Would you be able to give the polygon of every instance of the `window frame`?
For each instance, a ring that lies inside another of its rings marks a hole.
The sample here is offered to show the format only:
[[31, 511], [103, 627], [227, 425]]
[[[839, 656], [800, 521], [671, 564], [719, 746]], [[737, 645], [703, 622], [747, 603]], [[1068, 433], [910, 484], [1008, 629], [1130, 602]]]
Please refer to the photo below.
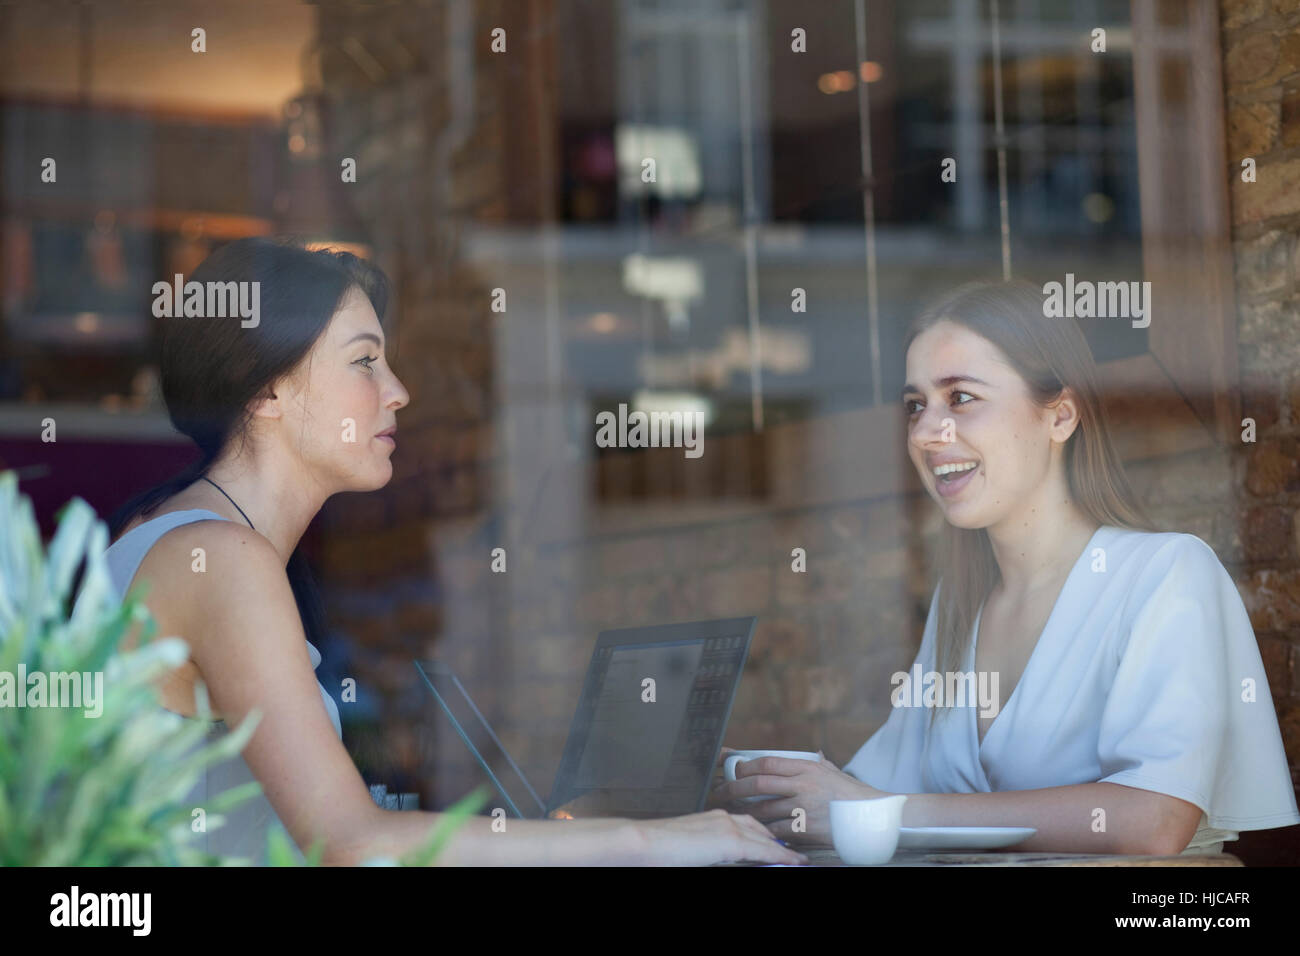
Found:
[[[1152, 283], [1153, 316], [1144, 354], [1098, 363], [1099, 386], [1117, 450], [1124, 462], [1138, 462], [1224, 447], [1238, 440], [1241, 416], [1234, 277], [1231, 244], [1220, 34], [1215, 0], [1188, 0], [1178, 25], [1158, 22], [1159, 0], [1132, 0], [1133, 56], [1144, 279]], [[532, 536], [542, 544], [711, 524], [786, 509], [800, 509], [924, 492], [906, 451], [906, 423], [896, 403], [824, 415], [809, 420], [773, 425], [753, 434], [710, 437], [710, 455], [737, 456], [742, 469], [764, 468], [767, 472], [753, 483], [765, 493], [749, 498], [643, 498], [574, 509], [561, 504], [577, 488], [594, 489], [594, 461], [555, 462], [548, 482], [557, 507], [542, 506]], [[700, 460], [685, 463], [676, 448], [618, 452], [628, 460], [615, 467], [671, 470], [704, 467]], [[1161, 99], [1162, 76], [1176, 75], [1181, 63], [1185, 109]], [[690, 475], [657, 480], [660, 487], [701, 487]]]

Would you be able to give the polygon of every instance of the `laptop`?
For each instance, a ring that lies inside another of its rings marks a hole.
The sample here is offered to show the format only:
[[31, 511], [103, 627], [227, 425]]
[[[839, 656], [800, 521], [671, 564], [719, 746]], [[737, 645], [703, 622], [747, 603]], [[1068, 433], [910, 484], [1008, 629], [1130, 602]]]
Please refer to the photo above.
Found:
[[433, 660], [413, 661], [442, 710], [495, 787], [509, 815], [526, 819], [612, 816], [642, 818], [673, 816], [703, 811], [756, 622], [751, 617], [602, 631], [594, 648], [556, 776], [547, 799], [543, 799], [508, 752], [459, 679], [446, 664]]

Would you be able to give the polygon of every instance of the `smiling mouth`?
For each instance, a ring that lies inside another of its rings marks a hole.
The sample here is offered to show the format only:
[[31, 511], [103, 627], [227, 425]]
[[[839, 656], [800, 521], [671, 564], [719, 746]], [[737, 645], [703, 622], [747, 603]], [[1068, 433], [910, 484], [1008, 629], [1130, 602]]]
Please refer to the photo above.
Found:
[[956, 481], [978, 468], [978, 462], [974, 461], [963, 462], [946, 464], [939, 466], [933, 471], [937, 481], [947, 483]]
[[978, 462], [965, 462], [954, 465], [948, 465], [940, 466], [938, 470], [943, 472], [934, 476], [935, 482], [935, 489], [940, 497], [947, 498], [957, 495], [969, 484], [980, 470]]

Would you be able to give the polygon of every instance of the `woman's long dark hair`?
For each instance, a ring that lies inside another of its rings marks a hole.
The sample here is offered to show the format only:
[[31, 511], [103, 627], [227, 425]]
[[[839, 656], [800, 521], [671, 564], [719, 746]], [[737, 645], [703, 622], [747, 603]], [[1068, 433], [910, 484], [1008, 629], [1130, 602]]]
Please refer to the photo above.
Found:
[[[213, 251], [194, 271], [187, 282], [259, 282], [259, 322], [246, 328], [238, 317], [205, 319], [180, 317], [164, 319], [160, 366], [161, 389], [173, 427], [194, 441], [200, 456], [179, 474], [130, 498], [109, 519], [110, 538], [115, 540], [132, 518], [150, 515], [160, 504], [201, 478], [224, 449], [246, 441], [254, 401], [297, 366], [324, 332], [348, 290], [356, 286], [367, 295], [378, 317], [383, 321], [389, 287], [382, 270], [349, 253], [327, 250], [311, 251], [292, 240], [257, 237], [232, 241]], [[325, 619], [318, 589], [301, 548], [295, 548], [286, 568], [307, 638], [315, 645], [325, 634]]]

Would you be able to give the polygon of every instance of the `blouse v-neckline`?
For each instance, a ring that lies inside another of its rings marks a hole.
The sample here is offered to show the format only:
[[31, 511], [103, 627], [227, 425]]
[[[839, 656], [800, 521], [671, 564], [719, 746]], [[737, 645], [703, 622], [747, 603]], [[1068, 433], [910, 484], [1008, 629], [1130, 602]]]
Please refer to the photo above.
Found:
[[[1044, 656], [1040, 653], [1046, 640], [1051, 635], [1062, 604], [1062, 600], [1071, 587], [1072, 582], [1090, 555], [1096, 540], [1107, 526], [1103, 524], [1096, 529], [1082, 550], [1063, 583], [1045, 623], [1032, 649], [1014, 689], [992, 720], [982, 740], [979, 735], [979, 715], [977, 707], [966, 708], [970, 711], [969, 725], [975, 744], [975, 751], [981, 762], [985, 746], [1002, 721], [1004, 715], [1017, 699], [1036, 660]], [[973, 673], [976, 668], [980, 624], [985, 601], [981, 603], [975, 620], [971, 656], [971, 668]], [[975, 680], [978, 687], [978, 673]]]

